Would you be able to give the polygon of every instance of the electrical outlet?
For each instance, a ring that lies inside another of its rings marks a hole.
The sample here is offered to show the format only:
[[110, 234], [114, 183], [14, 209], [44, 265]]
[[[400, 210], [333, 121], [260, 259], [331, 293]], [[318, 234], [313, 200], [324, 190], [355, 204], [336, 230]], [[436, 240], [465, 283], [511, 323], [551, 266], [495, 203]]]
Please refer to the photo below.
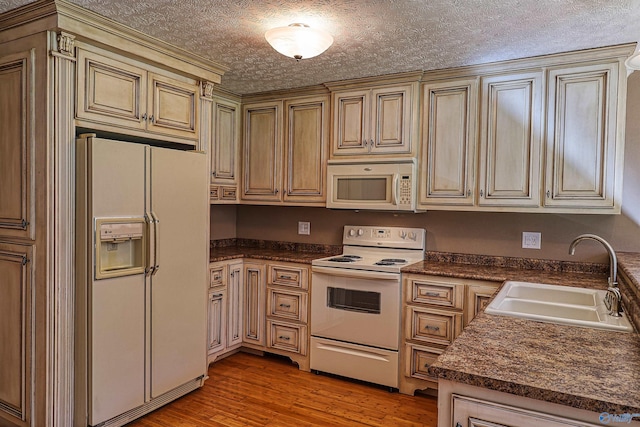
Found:
[[298, 234], [301, 235], [310, 235], [310, 222], [305, 222], [299, 221], [298, 224]]
[[541, 249], [541, 233], [537, 232], [522, 232], [522, 248], [531, 249]]

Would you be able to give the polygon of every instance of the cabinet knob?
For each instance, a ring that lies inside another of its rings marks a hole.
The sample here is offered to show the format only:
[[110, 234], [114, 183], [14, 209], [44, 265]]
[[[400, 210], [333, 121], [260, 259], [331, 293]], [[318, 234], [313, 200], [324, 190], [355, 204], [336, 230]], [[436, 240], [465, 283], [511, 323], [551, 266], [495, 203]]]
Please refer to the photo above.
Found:
[[471, 191], [469, 188], [467, 191], [467, 197], [470, 197], [471, 195]]
[[480, 197], [484, 197], [484, 193], [482, 189], [480, 191]]
[[551, 195], [549, 190], [547, 190], [546, 195], [547, 198], [550, 198], [550, 194]]
[[274, 194], [278, 194], [279, 192], [279, 190], [277, 189], [275, 189]]
[[146, 121], [147, 119], [147, 115], [145, 112], [141, 117], [141, 121]]
[[154, 115], [152, 115], [149, 120], [150, 120], [151, 123], [155, 123], [154, 119]]
[[463, 427], [461, 423], [457, 422], [456, 425], [456, 427]]
[[364, 147], [367, 147], [368, 146], [368, 142], [369, 141], [365, 140], [363, 142]]
[[286, 336], [280, 336], [277, 338], [288, 341], [290, 340], [290, 337]]

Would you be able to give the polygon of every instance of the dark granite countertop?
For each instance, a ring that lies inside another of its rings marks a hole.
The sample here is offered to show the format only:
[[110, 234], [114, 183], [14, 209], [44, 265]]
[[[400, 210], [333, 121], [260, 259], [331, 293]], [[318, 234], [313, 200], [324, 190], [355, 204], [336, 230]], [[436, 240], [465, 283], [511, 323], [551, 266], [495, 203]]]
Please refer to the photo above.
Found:
[[[623, 413], [640, 413], [640, 335], [539, 322], [531, 320], [480, 313], [428, 370], [440, 378], [596, 412]], [[424, 262], [410, 266], [402, 271], [424, 274], [438, 274], [485, 280], [522, 280], [576, 286], [602, 288], [606, 287], [606, 273], [576, 273], [537, 271], [467, 265], [443, 265]], [[637, 287], [640, 279], [640, 254], [622, 253], [618, 256], [620, 269]]]
[[315, 259], [326, 257], [335, 254], [335, 252], [310, 252], [293, 249], [267, 248], [263, 248], [236, 246], [231, 247], [215, 248], [210, 249], [210, 262], [222, 261], [240, 258], [248, 258], [284, 262], [291, 262], [309, 264]]

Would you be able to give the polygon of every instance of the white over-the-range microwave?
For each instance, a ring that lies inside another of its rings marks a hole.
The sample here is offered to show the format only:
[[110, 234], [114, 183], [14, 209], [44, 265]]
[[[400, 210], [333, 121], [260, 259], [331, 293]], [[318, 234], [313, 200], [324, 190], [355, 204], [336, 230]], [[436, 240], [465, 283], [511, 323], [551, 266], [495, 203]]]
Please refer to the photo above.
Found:
[[327, 208], [366, 210], [416, 211], [416, 164], [415, 159], [403, 158], [383, 159], [357, 161], [353, 160], [330, 160], [327, 167]]

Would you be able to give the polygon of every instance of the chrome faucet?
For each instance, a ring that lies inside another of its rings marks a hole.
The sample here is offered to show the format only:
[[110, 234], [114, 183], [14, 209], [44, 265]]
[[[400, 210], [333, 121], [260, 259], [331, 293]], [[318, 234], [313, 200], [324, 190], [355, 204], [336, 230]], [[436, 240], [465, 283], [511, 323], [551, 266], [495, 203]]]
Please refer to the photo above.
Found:
[[573, 240], [569, 248], [569, 254], [574, 255], [576, 246], [583, 240], [594, 240], [602, 244], [608, 252], [610, 264], [610, 272], [608, 280], [608, 287], [607, 294], [605, 298], [605, 304], [610, 315], [617, 317], [621, 316], [622, 309], [621, 302], [621, 295], [618, 288], [617, 275], [617, 258], [614, 250], [610, 244], [606, 240], [599, 236], [592, 234], [582, 234]]

